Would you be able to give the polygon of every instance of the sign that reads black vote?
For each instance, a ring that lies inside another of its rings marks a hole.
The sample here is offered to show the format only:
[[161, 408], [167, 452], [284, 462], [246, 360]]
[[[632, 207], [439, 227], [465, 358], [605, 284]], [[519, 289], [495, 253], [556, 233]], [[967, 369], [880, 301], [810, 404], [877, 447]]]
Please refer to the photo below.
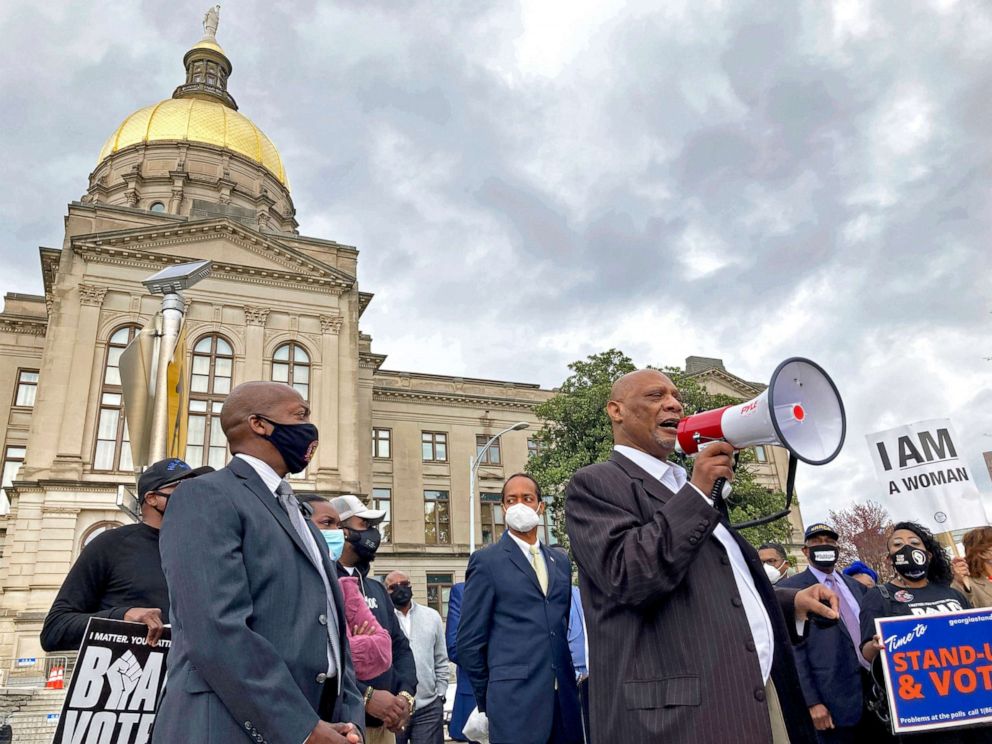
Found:
[[146, 643], [147, 627], [142, 624], [99, 618], [90, 618], [67, 693], [53, 744], [147, 744], [150, 739], [159, 698], [164, 688], [166, 676], [166, 658], [171, 642], [170, 630], [166, 628], [160, 641], [153, 647]]

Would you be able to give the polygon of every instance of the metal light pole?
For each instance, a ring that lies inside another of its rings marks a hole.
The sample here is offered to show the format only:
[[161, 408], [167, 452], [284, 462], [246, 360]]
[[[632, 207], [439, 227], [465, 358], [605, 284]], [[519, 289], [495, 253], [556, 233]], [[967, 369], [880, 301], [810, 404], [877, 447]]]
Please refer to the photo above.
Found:
[[[473, 455], [470, 458], [470, 555], [476, 549], [475, 536], [475, 490], [476, 474], [481, 461], [477, 456]], [[525, 422], [519, 422], [501, 431], [492, 437], [482, 449], [483, 454], [487, 452], [492, 443], [498, 439], [503, 435], [511, 431], [519, 431], [529, 428], [529, 423]]]
[[153, 294], [162, 294], [162, 332], [159, 340], [157, 365], [155, 373], [154, 405], [149, 446], [149, 464], [164, 459], [167, 454], [169, 437], [168, 426], [168, 408], [169, 404], [168, 385], [169, 364], [172, 359], [184, 315], [183, 300], [180, 291], [190, 287], [208, 275], [212, 268], [212, 261], [199, 261], [169, 267], [142, 281], [147, 290]]

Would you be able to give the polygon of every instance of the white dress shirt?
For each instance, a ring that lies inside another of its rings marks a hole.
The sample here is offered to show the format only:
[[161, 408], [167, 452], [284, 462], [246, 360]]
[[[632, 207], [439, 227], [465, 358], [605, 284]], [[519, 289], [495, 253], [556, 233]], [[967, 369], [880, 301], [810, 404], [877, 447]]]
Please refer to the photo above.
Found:
[[[723, 545], [731, 564], [735, 580], [756, 648], [763, 681], [767, 683], [771, 672], [774, 647], [774, 637], [770, 618], [755, 585], [749, 569], [739, 546], [727, 528], [721, 523], [716, 526], [712, 535]], [[688, 482], [686, 472], [681, 466], [660, 460], [642, 451], [624, 445], [617, 445], [613, 448], [676, 493]], [[712, 506], [712, 500], [690, 483], [694, 490]]]
[[[512, 540], [516, 543], [523, 553], [529, 565], [533, 565], [531, 550], [531, 545], [517, 536], [507, 527], [507, 531]], [[545, 575], [548, 576], [547, 565], [544, 557], [543, 552], [539, 549], [536, 555], [536, 559], [544, 564], [545, 571]], [[540, 541], [538, 540], [535, 544], [540, 548]]]
[[[275, 492], [279, 485], [283, 480], [267, 463], [255, 457], [243, 453], [239, 453], [234, 456], [240, 458], [250, 465], [266, 486], [270, 490], [280, 509], [284, 508], [278, 501], [278, 496]], [[334, 657], [334, 653], [329, 640], [327, 649], [328, 661], [328, 675], [333, 676], [341, 666]], [[321, 547], [326, 551], [326, 546], [318, 546], [311, 533], [310, 538], [313, 555], [321, 555]], [[329, 581], [335, 581], [337, 576], [327, 576]], [[332, 602], [332, 598], [328, 598], [328, 602]]]

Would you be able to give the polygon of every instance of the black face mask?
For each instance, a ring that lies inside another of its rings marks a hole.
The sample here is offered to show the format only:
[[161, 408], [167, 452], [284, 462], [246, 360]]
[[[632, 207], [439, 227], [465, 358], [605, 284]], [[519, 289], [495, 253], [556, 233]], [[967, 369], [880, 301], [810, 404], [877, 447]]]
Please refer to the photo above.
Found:
[[271, 434], [264, 437], [272, 443], [283, 458], [289, 473], [299, 473], [306, 469], [317, 447], [319, 435], [317, 427], [311, 423], [288, 424], [279, 423], [259, 414], [253, 414], [258, 418], [269, 423], [274, 427]]
[[839, 555], [839, 551], [836, 546], [828, 545], [816, 545], [808, 547], [809, 559], [810, 563], [821, 570], [827, 571], [833, 569], [838, 560]]
[[347, 528], [346, 541], [352, 544], [355, 551], [361, 561], [370, 562], [374, 559], [381, 542], [381, 535], [377, 528], [372, 527], [365, 530], [358, 530]]
[[907, 579], [915, 581], [926, 577], [930, 561], [929, 555], [923, 549], [909, 545], [905, 545], [895, 553], [889, 556], [896, 571]]
[[397, 586], [389, 593], [394, 606], [401, 609], [405, 607], [411, 602], [413, 594], [412, 588], [407, 586]]

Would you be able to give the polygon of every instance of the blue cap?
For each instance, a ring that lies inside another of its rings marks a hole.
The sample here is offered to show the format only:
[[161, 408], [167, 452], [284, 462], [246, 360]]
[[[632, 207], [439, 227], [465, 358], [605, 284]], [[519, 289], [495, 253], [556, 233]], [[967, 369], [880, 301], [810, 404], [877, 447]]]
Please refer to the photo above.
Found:
[[169, 458], [155, 463], [148, 467], [140, 476], [138, 480], [139, 503], [143, 501], [146, 494], [166, 486], [174, 484], [182, 480], [214, 471], [213, 467], [206, 466], [193, 469], [183, 460], [176, 458]]
[[842, 571], [846, 576], [854, 576], [858, 574], [864, 574], [870, 576], [874, 582], [878, 583], [878, 577], [877, 573], [862, 561], [859, 560], [854, 562]]

